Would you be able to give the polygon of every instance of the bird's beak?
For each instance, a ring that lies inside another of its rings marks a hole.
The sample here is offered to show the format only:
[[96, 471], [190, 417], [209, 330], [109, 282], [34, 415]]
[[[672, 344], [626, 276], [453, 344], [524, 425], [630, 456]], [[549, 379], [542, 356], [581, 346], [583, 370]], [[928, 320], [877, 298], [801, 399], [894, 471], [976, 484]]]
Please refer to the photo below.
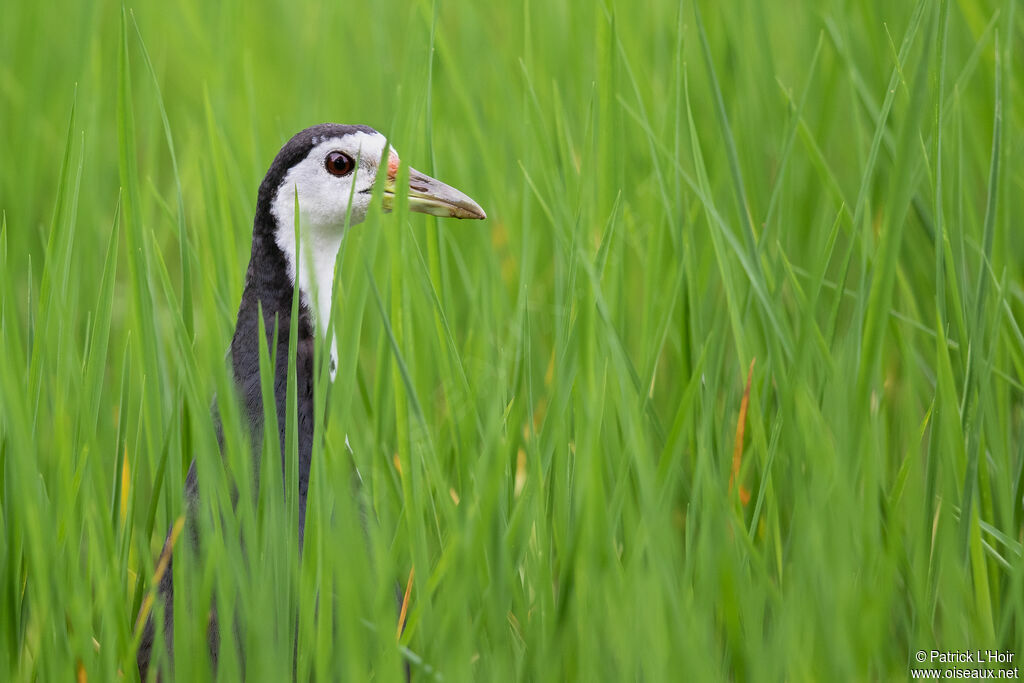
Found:
[[[410, 210], [440, 217], [452, 217], [462, 219], [485, 219], [486, 215], [483, 209], [471, 198], [457, 189], [424, 174], [410, 167], [409, 172], [409, 189], [408, 193]], [[389, 176], [383, 194], [383, 206], [385, 211], [389, 211], [393, 208], [396, 192], [396, 180]]]

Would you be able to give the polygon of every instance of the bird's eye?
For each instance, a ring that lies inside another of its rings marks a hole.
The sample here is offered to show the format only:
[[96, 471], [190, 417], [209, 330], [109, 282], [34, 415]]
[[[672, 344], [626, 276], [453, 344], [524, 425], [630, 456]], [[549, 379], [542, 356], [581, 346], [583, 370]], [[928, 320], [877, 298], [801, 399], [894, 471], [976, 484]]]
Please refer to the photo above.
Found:
[[339, 176], [343, 176], [351, 173], [354, 168], [355, 164], [351, 157], [339, 151], [332, 151], [327, 156], [325, 160], [325, 167], [332, 175]]

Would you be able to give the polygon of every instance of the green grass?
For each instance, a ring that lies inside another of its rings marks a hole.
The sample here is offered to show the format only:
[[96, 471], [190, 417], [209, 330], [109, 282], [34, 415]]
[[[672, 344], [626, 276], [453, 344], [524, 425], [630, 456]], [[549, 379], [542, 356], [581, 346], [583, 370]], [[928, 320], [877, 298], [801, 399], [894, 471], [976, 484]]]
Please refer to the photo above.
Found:
[[[406, 660], [416, 680], [906, 680], [918, 649], [998, 649], [1024, 656], [1024, 84], [1024, 14], [1016, 0], [616, 3], [249, 3], [6, 2], [0, 22], [0, 477], [0, 680], [134, 680], [135, 614], [152, 595], [154, 564], [167, 531], [181, 515], [184, 472], [196, 457], [204, 490], [201, 552], [178, 543], [176, 644], [178, 681], [210, 679], [204, 624], [214, 594], [225, 635], [221, 679], [278, 680], [304, 680], [399, 680]], [[277, 149], [295, 131], [321, 121], [370, 124], [388, 134], [405, 161], [469, 193], [488, 211], [486, 223], [441, 221], [400, 210], [353, 228], [343, 243], [333, 320], [341, 350], [337, 381], [316, 384], [324, 426], [315, 451], [306, 543], [301, 560], [292, 533], [297, 512], [270, 450], [252, 462], [225, 361], [244, 278], [257, 187]], [[416, 568], [406, 629], [396, 643], [395, 587]], [[228, 446], [221, 459], [209, 411], [217, 396]], [[253, 466], [272, 484], [246, 496]], [[752, 361], [747, 418], [738, 423]]]

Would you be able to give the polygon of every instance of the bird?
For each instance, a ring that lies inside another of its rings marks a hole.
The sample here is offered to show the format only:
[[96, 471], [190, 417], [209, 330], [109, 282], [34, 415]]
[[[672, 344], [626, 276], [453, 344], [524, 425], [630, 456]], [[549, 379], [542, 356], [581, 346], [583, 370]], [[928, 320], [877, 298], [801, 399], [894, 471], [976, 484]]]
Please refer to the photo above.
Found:
[[[338, 351], [336, 338], [327, 339], [335, 264], [345, 228], [365, 220], [378, 184], [382, 183], [383, 210], [390, 211], [400, 191], [397, 182], [400, 158], [385, 136], [370, 126], [323, 123], [298, 132], [278, 151], [258, 189], [253, 225], [251, 251], [229, 355], [235, 387], [255, 444], [259, 444], [264, 432], [263, 400], [259, 364], [260, 344], [266, 345], [276, 367], [273, 388], [282, 458], [285, 450], [287, 374], [293, 294], [297, 286], [299, 299], [295, 354], [298, 439], [298, 540], [301, 553], [314, 437], [314, 343], [317, 335], [330, 346], [330, 382], [335, 378]], [[487, 218], [483, 208], [466, 194], [410, 167], [407, 193], [409, 210], [441, 217], [481, 220]], [[163, 603], [163, 631], [168, 658], [173, 662], [173, 583], [171, 567], [176, 530], [171, 528], [156, 566], [156, 599]], [[148, 599], [138, 613], [137, 628], [141, 630], [136, 659], [142, 682], [147, 680], [155, 643], [157, 611]], [[185, 534], [194, 546], [198, 545], [198, 528], [195, 519], [200, 502], [196, 463], [193, 459], [185, 480]], [[207, 634], [214, 666], [217, 656], [219, 637], [214, 616]], [[298, 243], [295, 229], [296, 207], [299, 213]], [[260, 334], [261, 311], [266, 337]], [[223, 440], [218, 423], [218, 440]]]

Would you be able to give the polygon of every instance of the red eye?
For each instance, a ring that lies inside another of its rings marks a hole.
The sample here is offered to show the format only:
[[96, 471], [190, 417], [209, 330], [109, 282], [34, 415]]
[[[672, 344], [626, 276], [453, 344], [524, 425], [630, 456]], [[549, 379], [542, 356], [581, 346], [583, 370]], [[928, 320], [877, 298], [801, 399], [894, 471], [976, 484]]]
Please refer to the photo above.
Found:
[[339, 151], [332, 151], [327, 156], [325, 160], [325, 167], [332, 175], [339, 176], [343, 176], [351, 173], [354, 168], [355, 164], [352, 158], [345, 154]]

